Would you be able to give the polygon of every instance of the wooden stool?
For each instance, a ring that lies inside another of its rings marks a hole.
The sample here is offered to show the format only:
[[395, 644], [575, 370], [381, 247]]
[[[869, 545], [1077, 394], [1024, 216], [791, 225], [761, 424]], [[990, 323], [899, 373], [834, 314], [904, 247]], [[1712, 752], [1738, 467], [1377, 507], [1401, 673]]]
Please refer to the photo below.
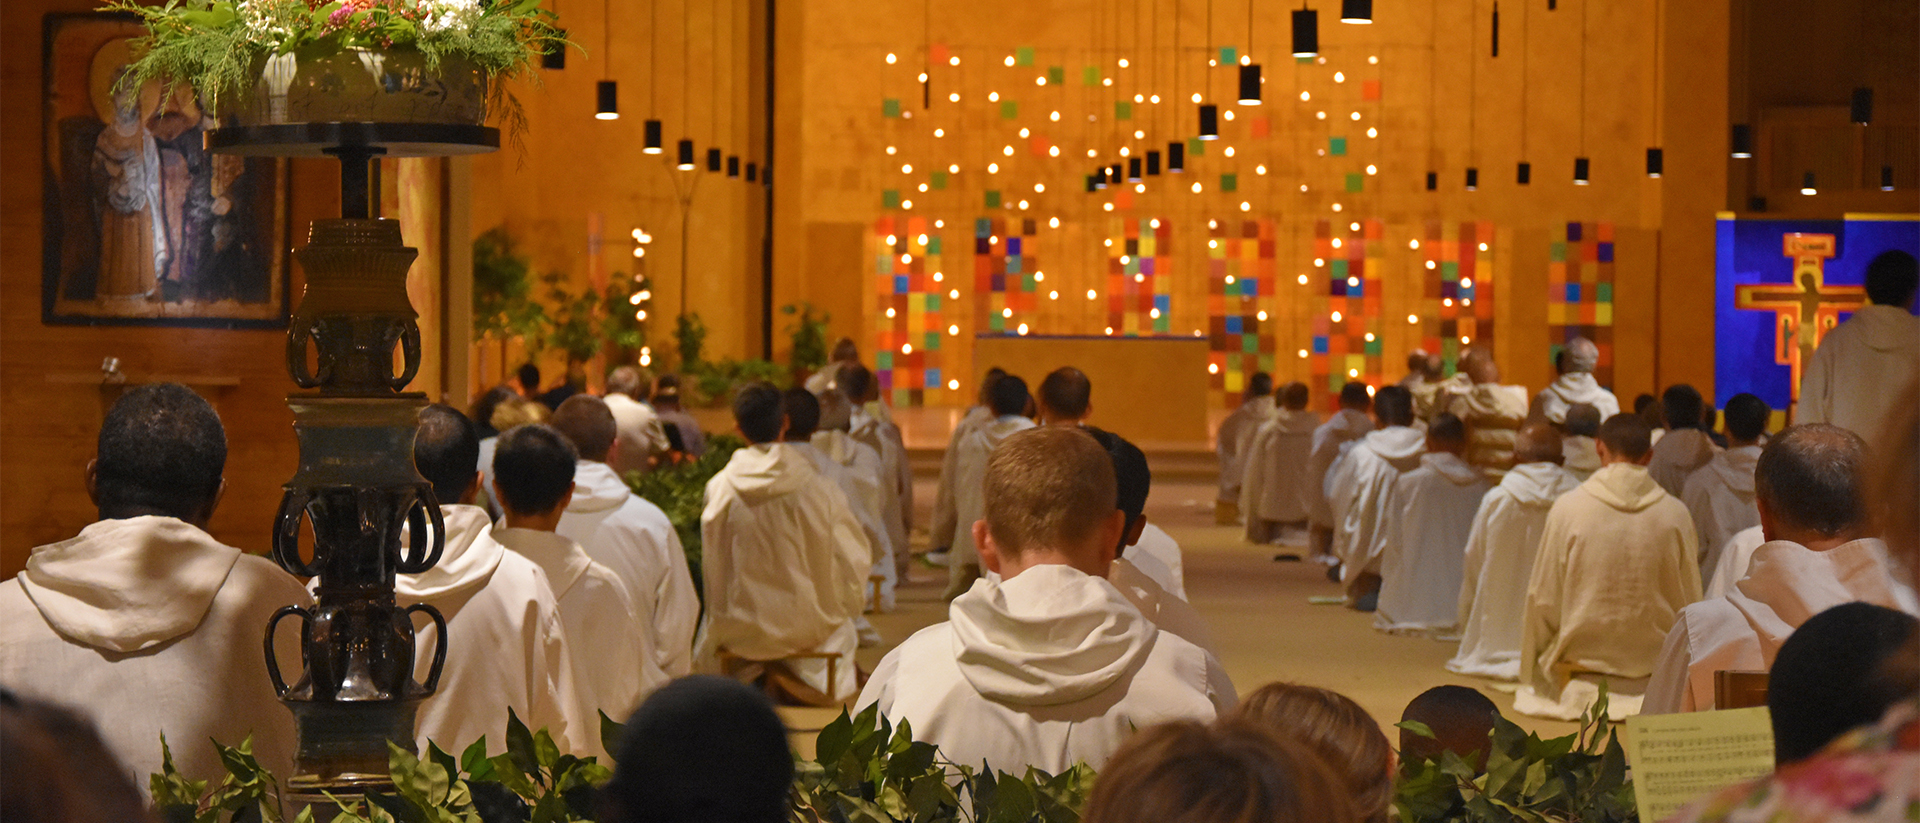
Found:
[[1769, 673], [1765, 671], [1715, 670], [1714, 675], [1714, 709], [1734, 709], [1766, 706], [1769, 686]]
[[865, 613], [882, 613], [886, 611], [881, 605], [881, 593], [886, 577], [882, 575], [869, 575], [867, 582], [870, 589], [869, 601], [873, 605]]
[[753, 660], [736, 655], [724, 649], [718, 649], [715, 654], [723, 672], [728, 676], [760, 687], [775, 704], [814, 707], [840, 706], [841, 701], [814, 688], [795, 676], [785, 663], [795, 660], [823, 659], [827, 661], [827, 683], [836, 683], [840, 655], [826, 652], [803, 652], [768, 661]]

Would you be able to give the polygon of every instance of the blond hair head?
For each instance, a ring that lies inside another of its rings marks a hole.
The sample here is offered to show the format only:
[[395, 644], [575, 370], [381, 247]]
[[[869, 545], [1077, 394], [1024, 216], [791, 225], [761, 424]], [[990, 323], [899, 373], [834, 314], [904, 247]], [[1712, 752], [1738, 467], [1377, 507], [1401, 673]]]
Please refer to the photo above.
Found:
[[984, 478], [984, 516], [989, 534], [1001, 555], [1016, 557], [1029, 548], [1046, 548], [1069, 553], [1089, 541], [1116, 512], [1117, 486], [1111, 458], [1094, 438], [1076, 428], [1040, 427], [1017, 432], [1001, 442], [990, 456]]
[[1333, 769], [1308, 747], [1246, 721], [1224, 720], [1210, 727], [1193, 721], [1180, 721], [1144, 729], [1123, 745], [1100, 771], [1082, 820], [1086, 823], [1357, 823], [1354, 809]]
[[1275, 681], [1245, 696], [1231, 716], [1263, 727], [1307, 745], [1340, 774], [1346, 796], [1352, 798], [1361, 821], [1384, 821], [1393, 796], [1391, 744], [1372, 716], [1350, 698], [1328, 689]]

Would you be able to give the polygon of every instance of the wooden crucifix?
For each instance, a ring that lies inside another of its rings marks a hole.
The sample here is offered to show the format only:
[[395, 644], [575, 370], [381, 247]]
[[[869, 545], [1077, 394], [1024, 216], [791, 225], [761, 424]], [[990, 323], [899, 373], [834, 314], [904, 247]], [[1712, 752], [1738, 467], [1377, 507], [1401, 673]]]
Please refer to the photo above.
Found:
[[1776, 313], [1774, 354], [1777, 364], [1790, 366], [1790, 395], [1797, 403], [1803, 371], [1824, 335], [1838, 324], [1840, 314], [1855, 311], [1866, 302], [1865, 289], [1859, 286], [1829, 286], [1824, 283], [1825, 262], [1837, 252], [1833, 234], [1783, 234], [1783, 254], [1794, 260], [1793, 281], [1789, 284], [1746, 284], [1736, 286], [1736, 309], [1770, 311]]

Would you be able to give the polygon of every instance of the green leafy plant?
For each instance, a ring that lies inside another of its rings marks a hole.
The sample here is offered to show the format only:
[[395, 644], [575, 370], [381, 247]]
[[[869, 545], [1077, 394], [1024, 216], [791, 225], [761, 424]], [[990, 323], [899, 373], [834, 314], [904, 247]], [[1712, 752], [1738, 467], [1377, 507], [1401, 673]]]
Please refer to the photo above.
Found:
[[828, 355], [827, 336], [831, 316], [826, 311], [817, 310], [809, 301], [781, 306], [781, 312], [791, 318], [785, 329], [791, 344], [790, 361], [792, 368], [796, 373], [813, 371], [826, 364]]
[[[1625, 757], [1617, 733], [1607, 729], [1605, 689], [1598, 700], [1582, 717], [1579, 732], [1547, 741], [1496, 715], [1484, 774], [1452, 752], [1443, 752], [1438, 760], [1402, 763], [1393, 803], [1402, 823], [1625, 823], [1638, 820], [1634, 789], [1627, 777]], [[1433, 730], [1418, 722], [1404, 721], [1396, 725], [1432, 739]]]
[[645, 473], [630, 473], [626, 479], [635, 494], [661, 508], [667, 515], [681, 541], [697, 593], [705, 594], [698, 584], [702, 577], [702, 550], [701, 517], [705, 504], [705, 488], [708, 481], [727, 465], [734, 451], [746, 446], [744, 440], [732, 434], [717, 434], [707, 438], [705, 453], [696, 460], [678, 464], [665, 464]]
[[503, 227], [496, 227], [482, 234], [473, 242], [473, 283], [472, 292], [474, 332], [477, 339], [501, 341], [519, 337], [531, 347], [538, 347], [550, 322], [543, 307], [534, 300], [530, 260], [518, 251], [512, 238]]
[[[163, 754], [162, 772], [149, 776], [149, 790], [157, 815], [166, 823], [218, 823], [225, 821], [255, 820], [276, 823], [282, 820], [279, 785], [273, 775], [261, 766], [251, 752], [251, 735], [236, 748], [213, 743], [226, 773], [210, 791], [208, 781], [188, 779], [177, 770], [164, 735], [160, 738]], [[296, 819], [303, 822], [312, 819], [304, 813]]]
[[681, 364], [681, 371], [690, 374], [698, 374], [703, 364], [703, 350], [707, 332], [705, 324], [697, 313], [686, 313], [676, 317], [674, 334]]

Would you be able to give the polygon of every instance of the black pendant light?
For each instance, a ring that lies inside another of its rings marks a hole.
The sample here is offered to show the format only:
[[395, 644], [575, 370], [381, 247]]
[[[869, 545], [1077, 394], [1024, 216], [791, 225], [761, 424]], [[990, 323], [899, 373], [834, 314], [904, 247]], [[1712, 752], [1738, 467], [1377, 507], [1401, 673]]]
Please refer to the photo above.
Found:
[[547, 42], [546, 50], [542, 53], [541, 64], [543, 69], [554, 70], [564, 70], [566, 63], [565, 41], [567, 33], [565, 29], [556, 31], [555, 37]]
[[720, 172], [723, 167], [723, 153], [721, 149], [717, 148], [709, 148], [706, 153], [706, 164], [708, 172]]
[[1303, 8], [1292, 12], [1292, 54], [1296, 57], [1313, 57], [1318, 55], [1317, 11], [1309, 8]]
[[1574, 181], [1575, 185], [1584, 186], [1590, 184], [1590, 163], [1589, 158], [1583, 157], [1579, 157], [1575, 159], [1574, 168]]
[[1426, 175], [1426, 183], [1425, 187], [1427, 191], [1437, 191], [1438, 185], [1438, 173], [1435, 171], [1429, 171]]
[[1659, 148], [1648, 148], [1646, 152], [1646, 173], [1648, 177], [1657, 179], [1663, 176], [1664, 168], [1663, 150]]
[[1167, 150], [1167, 172], [1172, 173], [1184, 173], [1184, 158], [1186, 146], [1184, 142], [1178, 141], [1170, 141]]
[[1162, 170], [1161, 153], [1159, 150], [1149, 150], [1145, 156], [1145, 171], [1147, 176], [1156, 176], [1160, 175]]
[[1213, 104], [1204, 104], [1199, 107], [1199, 120], [1198, 139], [1205, 141], [1218, 140], [1218, 113], [1217, 106]]
[[1143, 163], [1141, 158], [1137, 157], [1131, 157], [1127, 163], [1127, 174], [1126, 181], [1130, 183], [1136, 183], [1141, 182], [1142, 178]]
[[1873, 89], [1866, 87], [1853, 89], [1851, 98], [1850, 111], [1850, 119], [1852, 123], [1860, 125], [1867, 125], [1871, 123], [1873, 114]]
[[1238, 102], [1242, 105], [1261, 105], [1261, 66], [1255, 62], [1239, 66], [1239, 81]]
[[1734, 124], [1731, 128], [1731, 143], [1730, 157], [1737, 159], [1747, 159], [1753, 157], [1753, 140], [1751, 126], [1744, 124]]
[[1470, 167], [1466, 170], [1465, 177], [1465, 187], [1467, 191], [1477, 191], [1479, 179], [1479, 170], [1475, 167]]
[[1372, 14], [1372, 0], [1342, 0], [1341, 22], [1349, 24], [1369, 24], [1373, 23]]
[[696, 166], [694, 141], [688, 139], [678, 140], [676, 168], [680, 170], [694, 170]]
[[1890, 165], [1883, 165], [1880, 174], [1880, 189], [1883, 191], [1892, 191], [1895, 189], [1894, 182], [1894, 168]]
[[747, 182], [757, 182], [758, 174], [758, 165], [754, 162], [747, 162], [745, 170], [745, 178]]
[[1103, 175], [1085, 175], [1085, 188], [1086, 192], [1091, 193], [1104, 188]]
[[612, 80], [602, 80], [597, 82], [596, 88], [597, 94], [596, 119], [605, 120], [619, 120], [619, 115], [617, 99], [617, 82]]
[[1108, 180], [1109, 184], [1119, 184], [1125, 181], [1125, 167], [1121, 164], [1117, 163], [1112, 165], [1108, 168]]
[[727, 177], [735, 179], [741, 177], [741, 165], [740, 158], [736, 155], [731, 155], [727, 157], [726, 163]]
[[1522, 161], [1517, 164], [1516, 181], [1518, 185], [1529, 185], [1531, 177], [1531, 163]]
[[1815, 174], [1811, 171], [1804, 173], [1803, 184], [1800, 190], [1800, 194], [1811, 196], [1817, 194], [1817, 190], [1815, 182]]
[[644, 142], [642, 152], [648, 155], [657, 155], [663, 153], [663, 128], [662, 121], [655, 119], [650, 119], [644, 122]]

